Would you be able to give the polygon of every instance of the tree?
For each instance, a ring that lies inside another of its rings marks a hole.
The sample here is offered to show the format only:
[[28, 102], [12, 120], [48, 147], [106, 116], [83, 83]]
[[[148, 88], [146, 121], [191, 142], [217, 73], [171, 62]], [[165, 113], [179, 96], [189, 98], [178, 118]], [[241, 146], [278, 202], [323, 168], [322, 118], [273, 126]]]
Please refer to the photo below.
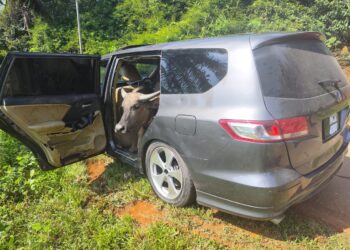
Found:
[[2, 34], [0, 37], [0, 54], [5, 54], [9, 50], [28, 50], [28, 42], [30, 38], [29, 30], [32, 18], [32, 13], [28, 6], [24, 4], [20, 1], [7, 1], [4, 8], [0, 14], [0, 33]]

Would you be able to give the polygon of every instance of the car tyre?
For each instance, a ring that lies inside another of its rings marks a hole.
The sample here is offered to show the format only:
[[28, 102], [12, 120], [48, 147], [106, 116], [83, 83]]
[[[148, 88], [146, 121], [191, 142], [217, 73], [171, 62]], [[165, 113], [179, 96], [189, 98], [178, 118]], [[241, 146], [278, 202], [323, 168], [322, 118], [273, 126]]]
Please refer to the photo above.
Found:
[[195, 201], [196, 195], [195, 187], [191, 178], [188, 168], [186, 164], [178, 152], [174, 148], [167, 144], [160, 142], [151, 143], [146, 152], [145, 163], [147, 176], [156, 195], [164, 201], [175, 206], [182, 207], [191, 204]]

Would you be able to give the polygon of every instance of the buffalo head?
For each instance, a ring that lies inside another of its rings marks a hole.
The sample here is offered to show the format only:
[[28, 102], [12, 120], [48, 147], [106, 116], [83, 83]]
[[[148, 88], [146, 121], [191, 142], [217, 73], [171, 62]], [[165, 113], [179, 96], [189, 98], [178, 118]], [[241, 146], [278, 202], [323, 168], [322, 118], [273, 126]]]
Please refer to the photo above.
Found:
[[123, 112], [122, 116], [120, 120], [115, 127], [115, 132], [126, 133], [130, 131], [135, 131], [135, 132], [148, 122], [150, 118], [152, 104], [156, 101], [160, 93], [160, 91], [155, 92], [150, 94], [144, 94], [140, 93], [138, 88], [128, 93], [123, 89], [121, 90], [121, 94], [123, 98], [122, 106]]

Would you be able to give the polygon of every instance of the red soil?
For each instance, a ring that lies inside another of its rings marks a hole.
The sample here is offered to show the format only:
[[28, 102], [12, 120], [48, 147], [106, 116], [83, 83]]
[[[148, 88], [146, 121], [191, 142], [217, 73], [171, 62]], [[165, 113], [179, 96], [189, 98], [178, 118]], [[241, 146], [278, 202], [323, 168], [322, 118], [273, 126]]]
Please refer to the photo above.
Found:
[[93, 160], [95, 159], [86, 161], [86, 163], [88, 170], [89, 179], [89, 184], [90, 184], [100, 177], [104, 172], [106, 168], [106, 162], [102, 160]]
[[135, 219], [141, 226], [147, 226], [155, 222], [163, 220], [165, 216], [165, 213], [161, 210], [159, 210], [156, 206], [151, 203], [147, 201], [136, 201], [136, 202], [128, 205], [123, 208], [116, 211], [117, 216], [124, 216], [128, 215]]

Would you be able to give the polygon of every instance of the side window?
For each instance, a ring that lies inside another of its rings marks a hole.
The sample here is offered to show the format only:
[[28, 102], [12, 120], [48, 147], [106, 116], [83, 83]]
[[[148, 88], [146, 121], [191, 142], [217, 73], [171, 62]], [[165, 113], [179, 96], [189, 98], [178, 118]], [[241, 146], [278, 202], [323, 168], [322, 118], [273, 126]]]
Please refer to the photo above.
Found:
[[97, 73], [94, 71], [97, 69], [96, 64], [93, 59], [87, 58], [50, 57], [39, 57], [21, 58], [19, 57], [14, 59], [13, 63], [5, 82], [5, 97], [12, 97], [38, 96], [47, 95], [56, 95], [79, 94], [88, 94], [96, 92], [95, 86]]
[[114, 84], [113, 86], [121, 87], [125, 86], [130, 85], [134, 87], [141, 86], [143, 87], [145, 92], [159, 91], [160, 87], [160, 60], [159, 56], [136, 56], [132, 57], [126, 57], [119, 60], [116, 69], [113, 82]]
[[161, 87], [162, 93], [167, 94], [192, 93], [201, 93], [205, 92], [220, 82], [227, 73], [228, 63], [228, 57], [226, 49], [183, 49], [181, 50], [167, 50], [162, 53], [161, 68]]

